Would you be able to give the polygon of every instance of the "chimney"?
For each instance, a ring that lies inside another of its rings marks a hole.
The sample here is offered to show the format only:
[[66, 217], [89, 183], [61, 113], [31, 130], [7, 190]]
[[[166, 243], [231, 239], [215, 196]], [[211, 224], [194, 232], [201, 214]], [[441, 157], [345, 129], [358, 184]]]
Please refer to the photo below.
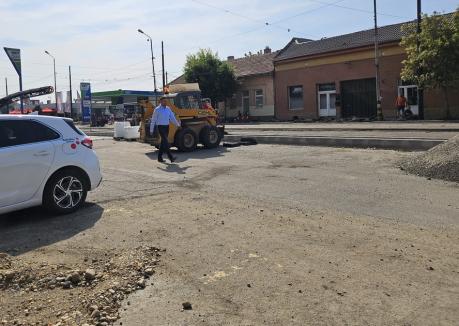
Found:
[[264, 50], [264, 54], [270, 54], [271, 52], [271, 48], [268, 46], [266, 46]]
[[227, 59], [227, 61], [232, 61], [236, 58], [233, 56], [228, 56]]

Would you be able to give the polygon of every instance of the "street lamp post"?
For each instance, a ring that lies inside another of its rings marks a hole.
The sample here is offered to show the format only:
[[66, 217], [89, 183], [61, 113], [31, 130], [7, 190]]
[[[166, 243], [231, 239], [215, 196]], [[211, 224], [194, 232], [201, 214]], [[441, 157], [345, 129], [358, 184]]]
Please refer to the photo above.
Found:
[[374, 47], [375, 57], [376, 79], [376, 89], [377, 111], [377, 118], [378, 120], [382, 120], [384, 119], [382, 111], [381, 102], [381, 92], [380, 88], [381, 86], [380, 77], [380, 73], [379, 50], [379, 39], [378, 35], [377, 14], [377, 5], [376, 0], [374, 0]]
[[56, 70], [55, 57], [52, 55], [46, 50], [45, 49], [45, 53], [50, 56], [53, 60], [53, 64], [54, 80], [54, 88], [55, 98], [56, 112], [58, 109], [57, 102], [57, 92], [56, 75]]
[[142, 30], [138, 28], [138, 32], [144, 35], [148, 38], [148, 40], [150, 43], [151, 56], [152, 64], [153, 79], [154, 83], [155, 101], [157, 100], [157, 96], [156, 94], [157, 90], [156, 79], [154, 62], [154, 58], [152, 42], [152, 38]]
[[[420, 45], [420, 41], [419, 41], [421, 30], [422, 13], [421, 12], [421, 0], [417, 0], [417, 26], [416, 30], [417, 34], [417, 40], [416, 45], [417, 51], [417, 55], [419, 55]], [[423, 120], [424, 118], [424, 98], [423, 87], [418, 87], [418, 113], [419, 119]], [[418, 74], [420, 74], [422, 69], [418, 68], [418, 69]]]

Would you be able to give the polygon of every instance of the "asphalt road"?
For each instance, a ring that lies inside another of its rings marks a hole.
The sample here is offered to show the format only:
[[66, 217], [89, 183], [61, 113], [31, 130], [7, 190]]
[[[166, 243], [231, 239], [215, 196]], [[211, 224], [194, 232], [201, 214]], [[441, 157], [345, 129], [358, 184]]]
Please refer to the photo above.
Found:
[[[459, 319], [459, 260], [459, 188], [457, 184], [406, 175], [395, 167], [397, 161], [413, 153], [386, 151], [260, 145], [228, 149], [202, 150], [186, 154], [178, 153], [177, 164], [159, 164], [153, 147], [138, 143], [96, 139], [95, 147], [101, 159], [104, 178], [102, 186], [88, 197], [90, 204], [80, 212], [69, 217], [69, 222], [51, 220], [57, 230], [53, 236], [43, 236], [49, 226], [40, 222], [31, 222], [29, 218], [17, 221], [7, 216], [7, 231], [0, 231], [0, 251], [13, 250], [24, 258], [38, 260], [47, 252], [47, 259], [59, 261], [65, 255], [70, 256], [81, 248], [99, 250], [121, 250], [142, 245], [152, 245], [167, 249], [151, 285], [126, 299], [118, 325], [251, 325], [454, 325]], [[182, 311], [182, 302], [192, 303], [193, 310]]]

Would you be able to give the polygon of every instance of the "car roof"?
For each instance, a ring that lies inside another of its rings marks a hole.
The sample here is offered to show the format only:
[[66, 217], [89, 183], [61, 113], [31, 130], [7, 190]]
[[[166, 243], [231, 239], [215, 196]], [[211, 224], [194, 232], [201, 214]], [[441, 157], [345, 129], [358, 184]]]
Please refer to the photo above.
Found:
[[34, 114], [20, 115], [0, 114], [0, 120], [37, 120], [46, 122], [47, 121], [49, 122], [56, 121], [60, 119], [70, 119], [68, 118], [51, 116], [41, 115], [32, 115]]

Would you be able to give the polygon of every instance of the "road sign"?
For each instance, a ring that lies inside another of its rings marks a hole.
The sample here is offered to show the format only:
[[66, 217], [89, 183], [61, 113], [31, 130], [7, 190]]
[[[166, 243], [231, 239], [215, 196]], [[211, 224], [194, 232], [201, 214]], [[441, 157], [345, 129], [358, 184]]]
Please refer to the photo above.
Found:
[[13, 65], [19, 76], [21, 76], [22, 72], [21, 71], [21, 60], [20, 49], [10, 48], [4, 47], [4, 49], [6, 53]]
[[82, 82], [80, 84], [81, 97], [81, 101], [82, 117], [83, 123], [90, 123], [91, 119], [91, 88], [90, 83]]
[[[4, 47], [4, 49], [6, 53], [13, 65], [19, 76], [19, 81], [20, 91], [22, 91], [22, 79], [21, 60], [20, 49], [10, 48]], [[23, 98], [21, 97], [20, 99], [21, 113], [23, 113]]]

